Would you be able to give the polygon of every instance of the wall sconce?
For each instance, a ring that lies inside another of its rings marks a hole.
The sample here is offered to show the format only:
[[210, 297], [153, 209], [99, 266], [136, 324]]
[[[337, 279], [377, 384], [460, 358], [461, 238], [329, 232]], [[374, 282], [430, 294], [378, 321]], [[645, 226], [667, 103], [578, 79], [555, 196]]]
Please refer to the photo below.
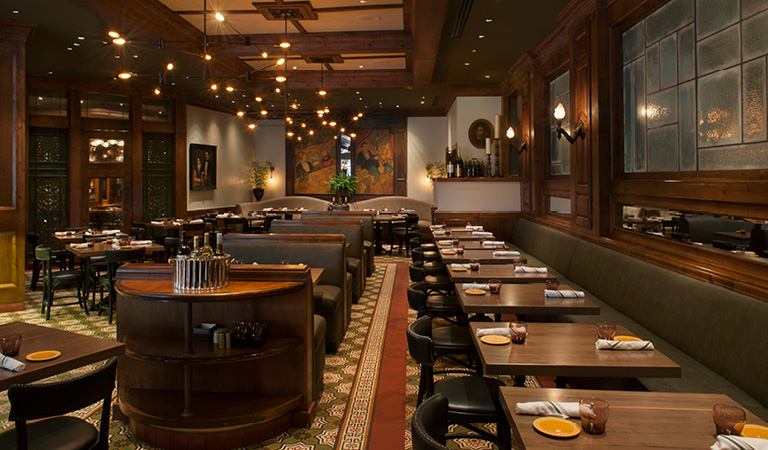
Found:
[[515, 134], [514, 130], [511, 126], [506, 130], [506, 135], [509, 141], [510, 141], [510, 145], [511, 149], [513, 149], [519, 154], [520, 154], [527, 149], [527, 139], [523, 141], [520, 147], [516, 147], [512, 142], [512, 140], [515, 136]]
[[270, 166], [270, 172], [269, 183], [274, 183], [273, 173], [275, 169], [275, 167], [274, 166]]
[[563, 136], [572, 144], [579, 138], [584, 138], [585, 134], [585, 128], [583, 120], [580, 118], [576, 128], [572, 136], [562, 128], [562, 121], [566, 115], [565, 107], [559, 102], [554, 111], [554, 117], [557, 121], [556, 131], [557, 133], [557, 138], [559, 139]]

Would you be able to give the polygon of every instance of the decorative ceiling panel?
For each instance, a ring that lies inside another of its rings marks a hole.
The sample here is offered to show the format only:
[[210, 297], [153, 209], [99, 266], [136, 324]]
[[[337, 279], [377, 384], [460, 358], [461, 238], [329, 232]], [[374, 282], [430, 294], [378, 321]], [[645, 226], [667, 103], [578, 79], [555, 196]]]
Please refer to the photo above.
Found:
[[333, 70], [404, 70], [406, 67], [404, 56], [400, 58], [383, 58], [345, 59], [344, 63], [340, 64], [332, 64]]

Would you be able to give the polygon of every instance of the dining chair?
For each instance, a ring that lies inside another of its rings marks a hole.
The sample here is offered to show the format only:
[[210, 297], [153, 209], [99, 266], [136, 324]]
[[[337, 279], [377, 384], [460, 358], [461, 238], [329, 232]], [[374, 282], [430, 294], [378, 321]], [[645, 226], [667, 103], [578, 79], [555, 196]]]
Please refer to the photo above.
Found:
[[422, 281], [426, 283], [428, 294], [440, 294], [449, 295], [453, 293], [453, 285], [448, 275], [444, 274], [432, 275], [427, 274], [423, 267], [419, 267], [413, 263], [409, 263], [409, 275], [412, 282], [417, 282]]
[[53, 272], [51, 263], [52, 255], [51, 248], [39, 244], [35, 249], [35, 258], [40, 261], [42, 268], [43, 294], [41, 314], [46, 314], [46, 320], [50, 320], [50, 311], [53, 304], [55, 290], [60, 287], [75, 287], [77, 290], [77, 302], [56, 305], [59, 306], [78, 304], [88, 313], [87, 305], [85, 303], [85, 297], [82, 293], [82, 285], [83, 275], [82, 271], [73, 269]]
[[[100, 289], [99, 316], [102, 310], [108, 309], [109, 313], [108, 323], [111, 324], [116, 300], [116, 293], [114, 285], [118, 267], [125, 262], [138, 262], [144, 259], [146, 252], [145, 247], [136, 247], [138, 248], [115, 250], [106, 250], [105, 255], [108, 268], [105, 275], [99, 276], [96, 280], [96, 287]], [[108, 304], [104, 305], [104, 291], [105, 287], [108, 291]]]
[[447, 397], [441, 394], [437, 394], [423, 401], [416, 409], [412, 418], [412, 446], [413, 450], [449, 450], [445, 443], [449, 424], [448, 419], [448, 413], [449, 403]]
[[[450, 422], [459, 424], [476, 433], [460, 437], [471, 437], [493, 442], [504, 450], [511, 449], [511, 439], [510, 430], [500, 403], [499, 388], [505, 384], [498, 379], [480, 376], [449, 376], [434, 382], [434, 365], [436, 358], [436, 341], [435, 331], [441, 328], [432, 329], [431, 317], [425, 316], [409, 324], [407, 328], [407, 335], [409, 354], [420, 366], [420, 380], [417, 404], [421, 404], [423, 399], [438, 394], [444, 395], [448, 400], [448, 410], [447, 417]], [[496, 436], [474, 425], [480, 423], [496, 423]], [[453, 435], [454, 439], [459, 435]]]
[[[9, 420], [14, 421], [16, 426], [0, 433], [0, 448], [22, 450], [43, 448], [54, 450], [60, 449], [75, 450], [108, 450], [109, 431], [112, 394], [115, 386], [116, 366], [116, 358], [111, 358], [104, 366], [83, 376], [63, 381], [43, 384], [19, 384], [11, 386], [7, 392], [10, 404]], [[79, 410], [101, 401], [100, 423], [98, 429], [82, 418], [62, 415]]]
[[424, 252], [423, 247], [415, 247], [411, 252], [411, 257], [412, 261], [416, 266], [424, 269], [427, 275], [446, 275], [446, 265], [440, 261], [425, 261], [423, 256]]
[[409, 213], [405, 218], [404, 222], [400, 223], [393, 227], [392, 231], [393, 241], [390, 250], [390, 256], [396, 243], [398, 247], [398, 253], [402, 255], [402, 249], [405, 244], [406, 255], [409, 255], [410, 249], [410, 240], [418, 230], [418, 215]]
[[233, 218], [228, 217], [224, 219], [225, 226], [230, 233], [249, 233], [249, 226], [248, 221], [245, 217]]
[[454, 295], [446, 295], [442, 294], [428, 295], [427, 292], [428, 288], [426, 282], [422, 281], [413, 283], [407, 288], [407, 295], [409, 306], [418, 313], [418, 318], [426, 315], [435, 318], [442, 318], [457, 325], [462, 325], [466, 326], [468, 322], [467, 316], [462, 309], [458, 298]]
[[166, 262], [171, 258], [176, 256], [178, 249], [180, 245], [180, 238], [178, 237], [166, 236], [163, 241], [164, 251], [164, 257]]

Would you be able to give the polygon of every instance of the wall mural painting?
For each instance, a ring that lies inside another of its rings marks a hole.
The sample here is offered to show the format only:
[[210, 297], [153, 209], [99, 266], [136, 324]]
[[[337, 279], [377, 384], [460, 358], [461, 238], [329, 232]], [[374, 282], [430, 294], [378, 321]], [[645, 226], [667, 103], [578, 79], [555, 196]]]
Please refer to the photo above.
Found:
[[295, 156], [295, 179], [294, 194], [326, 194], [330, 191], [327, 182], [331, 176], [336, 175], [336, 141], [333, 131], [327, 128], [317, 131], [313, 136], [306, 136], [300, 141], [296, 141], [294, 146]]
[[354, 140], [355, 152], [355, 172], [358, 182], [358, 194], [394, 194], [394, 134], [387, 129], [374, 129], [372, 130], [359, 130]]

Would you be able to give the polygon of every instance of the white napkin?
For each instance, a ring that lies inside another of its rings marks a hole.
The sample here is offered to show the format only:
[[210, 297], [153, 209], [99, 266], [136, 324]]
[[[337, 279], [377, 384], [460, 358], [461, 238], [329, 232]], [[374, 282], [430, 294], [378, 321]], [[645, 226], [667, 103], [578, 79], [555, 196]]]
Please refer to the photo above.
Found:
[[499, 327], [495, 328], [478, 328], [476, 331], [476, 336], [480, 337], [488, 335], [496, 335], [503, 336], [511, 338], [511, 334], [509, 328], [503, 327]]
[[54, 232], [54, 235], [59, 236], [66, 236], [67, 234], [67, 232], [63, 231], [58, 231]]
[[454, 248], [443, 248], [445, 249], [440, 249], [441, 254], [442, 253], [449, 252], [456, 252], [456, 249]]
[[563, 305], [567, 305], [582, 304], [585, 302], [584, 298], [551, 298], [545, 297], [544, 304], [548, 306]]
[[654, 350], [654, 345], [649, 341], [619, 341], [602, 339], [598, 339], [595, 343], [596, 348], [600, 350]]
[[221, 219], [226, 218], [229, 216], [226, 214], [217, 214], [216, 217], [217, 219]]
[[72, 246], [70, 247], [77, 249], [84, 249], [88, 247], [88, 244], [86, 243], [75, 243], [70, 245]]
[[175, 226], [181, 226], [183, 225], [182, 222], [173, 222], [171, 223]]
[[131, 242], [132, 247], [133, 246], [148, 246], [152, 244], [154, 242], [150, 240], [135, 240]]
[[478, 236], [489, 237], [493, 237], [493, 233], [485, 231], [472, 231], [472, 236]]
[[430, 230], [434, 231], [437, 230], [441, 230], [443, 228], [442, 225], [430, 225]]
[[451, 266], [450, 266], [452, 269], [457, 268], [467, 268], [467, 270], [470, 266], [469, 264], [455, 263], [451, 263]]
[[442, 236], [446, 234], [444, 230], [433, 230], [433, 234], [437, 236]]
[[151, 224], [159, 225], [163, 225], [163, 222], [161, 221], [151, 221]]
[[497, 250], [492, 252], [493, 256], [496, 257], [513, 257], [515, 258], [520, 257], [520, 253], [517, 251], [503, 251]]
[[545, 274], [547, 273], [547, 269], [546, 267], [542, 267], [520, 266], [515, 266], [514, 271], [514, 273], [540, 273]]
[[718, 435], [715, 443], [709, 448], [712, 450], [768, 450], [768, 439], [743, 437], [730, 435]]
[[113, 229], [115, 230], [106, 230], [102, 231], [102, 234], [105, 235], [116, 235], [121, 233], [121, 230], [117, 229]]
[[263, 208], [263, 211], [271, 211], [274, 209], [270, 207], [266, 207], [268, 208]]
[[282, 211], [286, 211], [289, 209], [287, 207], [283, 207], [282, 210]]
[[15, 372], [19, 372], [25, 370], [26, 364], [15, 359], [4, 355], [0, 354], [0, 367]]
[[205, 222], [201, 219], [195, 219], [188, 222], [191, 224], [198, 224], [203, 223]]
[[571, 417], [576, 418], [580, 417], [578, 402], [560, 402], [538, 401], [532, 402], [520, 402], [515, 404], [515, 413], [522, 414], [552, 416], [563, 418], [567, 418]]
[[448, 245], [452, 244], [452, 240], [438, 240], [438, 244]]
[[464, 228], [468, 231], [483, 231], [483, 226], [476, 226], [468, 225]]
[[488, 284], [476, 283], [465, 283], [461, 286], [463, 290], [476, 289], [486, 290], [486, 291], [490, 290], [490, 288]]
[[584, 291], [567, 290], [553, 290], [545, 289], [544, 293], [545, 297], [556, 298], [584, 298], [585, 296]]
[[494, 247], [502, 245], [506, 245], [504, 241], [485, 240], [482, 244], [483, 247]]

